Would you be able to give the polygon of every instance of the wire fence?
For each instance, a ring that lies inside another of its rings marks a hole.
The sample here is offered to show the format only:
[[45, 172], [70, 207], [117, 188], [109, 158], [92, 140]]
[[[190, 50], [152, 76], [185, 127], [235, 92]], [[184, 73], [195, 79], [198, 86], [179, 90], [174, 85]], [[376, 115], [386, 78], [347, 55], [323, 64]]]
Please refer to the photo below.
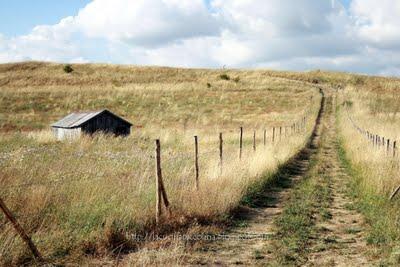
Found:
[[[219, 168], [221, 175], [224, 170], [226, 161], [235, 159], [239, 162], [244, 160], [243, 158], [255, 153], [262, 147], [273, 144], [279, 144], [282, 142], [287, 142], [289, 138], [302, 136], [307, 133], [308, 127], [312, 128], [314, 122], [309, 119], [314, 116], [313, 111], [310, 105], [300, 119], [293, 122], [279, 126], [249, 131], [247, 133], [252, 133], [251, 138], [243, 138], [243, 127], [240, 128], [240, 132], [235, 133], [237, 137], [235, 142], [225, 142], [223, 132], [219, 133], [218, 138], [215, 142], [215, 148], [208, 151], [200, 151], [198, 146], [201, 141], [198, 136], [194, 136], [193, 151], [173, 153], [169, 155], [162, 155], [161, 142], [157, 138], [155, 150], [136, 149], [131, 153], [138, 153], [149, 162], [153, 162], [154, 164], [149, 164], [143, 171], [146, 178], [150, 180], [153, 175], [149, 169], [153, 165], [156, 171], [156, 222], [159, 222], [164, 207], [168, 214], [171, 214], [170, 203], [163, 179], [163, 171], [162, 167], [169, 169], [179, 162], [183, 162], [187, 169], [187, 173], [192, 173], [195, 187], [195, 191], [199, 189], [199, 177], [203, 167], [199, 162], [202, 159], [207, 159], [214, 156], [216, 160], [216, 164]], [[57, 188], [67, 183], [89, 183], [108, 178], [104, 175], [86, 176], [77, 175], [73, 178], [66, 175], [50, 181], [32, 181], [24, 183], [13, 184], [1, 189], [0, 206], [7, 220], [0, 221], [0, 225], [6, 223], [7, 221], [11, 223], [16, 231], [31, 249], [36, 259], [40, 260], [41, 256], [24, 230], [19, 223], [18, 220], [37, 218], [43, 217], [43, 214], [20, 214], [14, 215], [8, 208], [3, 200], [13, 195], [23, 194], [27, 189], [35, 187], [53, 187]]]
[[378, 151], [382, 151], [382, 150], [386, 151], [386, 155], [388, 156], [392, 156], [394, 158], [398, 156], [398, 149], [397, 140], [392, 140], [390, 139], [372, 132], [372, 131], [363, 128], [358, 125], [351, 116], [349, 112], [349, 107], [347, 103], [346, 105], [346, 111], [348, 119], [353, 127], [361, 135]]

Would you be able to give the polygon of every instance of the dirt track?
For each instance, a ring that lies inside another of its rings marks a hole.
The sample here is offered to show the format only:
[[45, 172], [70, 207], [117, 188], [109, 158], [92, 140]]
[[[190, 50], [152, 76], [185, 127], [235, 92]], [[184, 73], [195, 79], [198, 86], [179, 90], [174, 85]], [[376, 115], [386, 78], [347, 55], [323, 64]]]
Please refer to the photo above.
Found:
[[[346, 174], [342, 167], [338, 154], [337, 134], [335, 124], [335, 110], [333, 97], [328, 91], [327, 100], [321, 111], [321, 117], [318, 121], [313, 135], [307, 147], [301, 151], [293, 161], [288, 164], [286, 174], [277, 186], [263, 193], [267, 204], [244, 209], [240, 219], [244, 221], [244, 226], [231, 229], [228, 233], [234, 236], [243, 236], [251, 234], [256, 237], [243, 240], [234, 238], [207, 244], [184, 259], [185, 264], [230, 265], [268, 265], [276, 256], [273, 252], [268, 250], [276, 232], [274, 221], [281, 213], [294, 185], [303, 178], [309, 169], [311, 157], [315, 156], [317, 149], [321, 150], [317, 159], [317, 164], [312, 167], [321, 169], [323, 174], [329, 181], [331, 196], [331, 201], [329, 210], [330, 220], [316, 219], [315, 224], [317, 231], [315, 239], [311, 241], [307, 263], [304, 265], [311, 266], [366, 266], [371, 265], [365, 255], [367, 246], [365, 241], [362, 216], [355, 211], [347, 209], [353, 203], [344, 195]], [[272, 238], [259, 238], [263, 234], [266, 234]]]
[[[274, 222], [282, 212], [297, 183], [303, 179], [312, 168], [317, 168], [319, 173], [327, 180], [330, 188], [329, 219], [323, 219], [316, 216], [314, 223], [316, 232], [309, 244], [306, 262], [300, 265], [307, 266], [372, 266], [366, 255], [367, 246], [365, 240], [363, 217], [355, 211], [348, 209], [352, 203], [350, 199], [345, 196], [345, 182], [348, 178], [339, 158], [336, 127], [335, 122], [335, 107], [333, 94], [328, 90], [322, 102], [320, 114], [311, 138], [307, 146], [294, 158], [286, 165], [284, 173], [280, 176], [276, 185], [261, 194], [252, 207], [242, 207], [238, 218], [239, 226], [230, 229], [225, 233], [231, 238], [203, 243], [195, 248], [189, 248], [179, 255], [171, 253], [175, 258], [175, 264], [182, 265], [220, 265], [224, 266], [237, 265], [269, 265], [275, 261], [277, 252], [270, 249], [276, 237], [277, 230]], [[316, 160], [312, 167], [311, 160]]]

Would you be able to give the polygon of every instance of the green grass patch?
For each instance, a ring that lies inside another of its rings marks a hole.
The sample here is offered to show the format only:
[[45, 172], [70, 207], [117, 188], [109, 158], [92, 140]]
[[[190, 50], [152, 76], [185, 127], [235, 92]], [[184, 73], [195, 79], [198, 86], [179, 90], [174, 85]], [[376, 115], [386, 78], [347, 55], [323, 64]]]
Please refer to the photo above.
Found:
[[278, 229], [276, 242], [274, 244], [276, 258], [278, 265], [300, 265], [306, 262], [309, 245], [311, 240], [317, 231], [315, 223], [315, 217], [326, 219], [330, 217], [327, 207], [329, 206], [330, 199], [329, 180], [321, 174], [318, 170], [314, 170], [317, 160], [311, 161], [312, 170], [294, 190], [290, 199], [283, 212], [275, 222]]
[[362, 170], [363, 166], [361, 165], [352, 164], [345, 151], [342, 138], [340, 139], [339, 146], [339, 155], [343, 165], [352, 179], [348, 181], [346, 193], [354, 199], [354, 205], [348, 208], [355, 209], [364, 215], [366, 222], [369, 226], [367, 229], [367, 235], [366, 240], [368, 244], [375, 245], [378, 249], [376, 255], [382, 259], [381, 266], [398, 266], [400, 263], [399, 251], [400, 239], [400, 203], [397, 201], [389, 201], [387, 197], [380, 195], [370, 188], [366, 188], [363, 182]]

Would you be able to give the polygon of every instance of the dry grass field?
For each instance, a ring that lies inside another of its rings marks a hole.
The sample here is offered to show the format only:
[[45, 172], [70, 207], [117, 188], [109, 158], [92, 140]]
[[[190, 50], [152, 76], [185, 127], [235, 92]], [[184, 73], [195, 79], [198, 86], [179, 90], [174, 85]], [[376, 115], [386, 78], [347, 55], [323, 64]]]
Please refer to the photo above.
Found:
[[[398, 225], [400, 210], [398, 196], [391, 200], [389, 198], [394, 190], [400, 185], [400, 160], [398, 148], [400, 137], [400, 81], [396, 79], [370, 79], [361, 84], [348, 86], [339, 96], [341, 103], [345, 103], [347, 107], [343, 106], [338, 114], [343, 146], [343, 155], [349, 165], [354, 180], [350, 182], [351, 188], [350, 193], [358, 199], [356, 207], [366, 215], [367, 221], [371, 227], [367, 237], [368, 243], [378, 245], [381, 249], [374, 253], [385, 259], [384, 264], [391, 265], [398, 265], [400, 260], [398, 256], [399, 251], [400, 233]], [[385, 138], [385, 145], [375, 145], [353, 127], [349, 120], [349, 114], [360, 128], [364, 129], [372, 134]], [[393, 140], [397, 140], [397, 149], [394, 157], [393, 146]], [[387, 143], [388, 138], [390, 140], [388, 152]]]
[[[295, 260], [307, 259], [307, 249], [321, 217], [329, 218], [329, 208], [333, 205], [331, 188], [342, 191], [346, 186], [346, 194], [355, 201], [348, 209], [357, 211], [365, 216], [366, 234], [360, 238], [377, 249], [367, 249], [373, 258], [381, 258], [384, 265], [395, 265], [400, 262], [399, 256], [400, 233], [398, 225], [400, 211], [399, 196], [389, 201], [389, 196], [400, 183], [399, 156], [373, 145], [355, 129], [348, 116], [360, 127], [388, 139], [400, 141], [400, 83], [398, 79], [318, 71], [301, 73], [258, 70], [218, 70], [76, 64], [72, 73], [65, 73], [61, 64], [28, 62], [0, 65], [0, 191], [1, 197], [33, 240], [45, 258], [54, 263], [81, 264], [85, 262], [112, 262], [116, 255], [134, 251], [144, 245], [130, 239], [131, 235], [150, 233], [170, 234], [178, 230], [191, 231], [218, 231], [233, 223], [232, 217], [238, 207], [249, 202], [251, 195], [268, 187], [280, 167], [304, 147], [313, 129], [321, 100], [319, 86], [329, 88], [329, 111], [321, 130], [325, 152], [318, 150], [316, 159], [311, 159], [311, 172], [303, 175], [303, 182], [296, 188], [290, 201], [282, 204], [282, 214], [277, 220], [277, 228], [284, 232], [279, 247]], [[51, 123], [73, 111], [96, 110], [106, 108], [133, 123], [132, 134], [125, 139], [104, 135], [87, 136], [77, 140], [56, 141], [48, 127]], [[32, 264], [32, 255], [1, 214], [0, 219], [0, 266]], [[161, 139], [163, 177], [173, 214], [155, 225], [155, 209], [156, 205], [154, 139]], [[164, 250], [142, 250], [128, 257], [128, 265], [155, 263], [154, 258], [170, 258], [184, 252], [173, 248]], [[199, 135], [200, 165], [200, 190], [195, 190], [193, 135]], [[221, 131], [224, 139], [224, 156], [222, 173], [219, 166], [218, 136]], [[305, 116], [308, 122], [299, 133], [292, 133], [290, 126]], [[239, 129], [244, 126], [244, 157], [239, 161]], [[272, 127], [283, 127], [282, 137], [272, 142]], [[343, 166], [344, 186], [333, 166]], [[253, 131], [256, 131], [256, 152], [253, 148]], [[330, 223], [341, 230], [338, 220]], [[328, 149], [337, 143], [336, 153]], [[266, 145], [263, 139], [264, 129], [267, 134]], [[165, 243], [149, 245], [165, 247]]]
[[[45, 258], [60, 262], [79, 262], [83, 256], [107, 255], [134, 248], [138, 245], [129, 241], [128, 235], [150, 231], [167, 232], [196, 223], [225, 223], [229, 221], [229, 215], [250, 192], [267, 181], [277, 169], [303, 146], [313, 127], [320, 100], [318, 89], [299, 81], [293, 81], [267, 71], [205, 70], [96, 65], [73, 65], [74, 72], [66, 74], [60, 64], [31, 62], [27, 63], [0, 65], [0, 191], [3, 199], [30, 235]], [[48, 125], [72, 111], [101, 109], [106, 108], [134, 123], [132, 134], [127, 139], [101, 135], [70, 141], [55, 141]], [[172, 218], [155, 228], [154, 141], [157, 137], [161, 139], [163, 172], [167, 191], [172, 207]], [[4, 218], [0, 217], [0, 256], [2, 265], [16, 265], [31, 261], [30, 253]], [[290, 135], [290, 128], [272, 143], [272, 127], [285, 127], [301, 120], [302, 116], [307, 116], [306, 130]], [[200, 190], [194, 191], [193, 135], [198, 135], [200, 144]], [[218, 133], [224, 133], [224, 163], [222, 174], [219, 167]], [[244, 126], [244, 152], [242, 162], [238, 160], [239, 126]], [[257, 134], [257, 150], [253, 153], [252, 142], [254, 130]], [[263, 129], [267, 130], [267, 145], [263, 145]]]

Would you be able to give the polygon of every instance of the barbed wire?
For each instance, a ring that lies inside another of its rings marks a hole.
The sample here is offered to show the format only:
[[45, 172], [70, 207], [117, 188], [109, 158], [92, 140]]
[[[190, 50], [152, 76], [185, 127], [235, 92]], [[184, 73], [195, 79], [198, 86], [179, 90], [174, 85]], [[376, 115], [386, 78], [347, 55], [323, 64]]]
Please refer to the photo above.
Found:
[[398, 155], [397, 151], [398, 149], [396, 145], [397, 144], [397, 140], [392, 140], [392, 144], [390, 147], [390, 139], [383, 136], [381, 136], [365, 129], [364, 129], [358, 125], [350, 115], [348, 107], [346, 105], [346, 112], [348, 119], [354, 128], [368, 141], [372, 143], [376, 147], [380, 146], [384, 148], [389, 152], [391, 149], [393, 153], [393, 157], [399, 156]]

